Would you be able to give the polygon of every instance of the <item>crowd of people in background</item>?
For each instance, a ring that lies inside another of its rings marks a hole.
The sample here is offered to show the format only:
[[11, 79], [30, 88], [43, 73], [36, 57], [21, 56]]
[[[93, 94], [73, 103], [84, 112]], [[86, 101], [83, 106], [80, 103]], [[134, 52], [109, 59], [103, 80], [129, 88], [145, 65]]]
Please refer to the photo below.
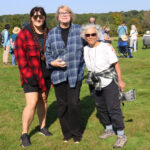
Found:
[[[14, 44], [13, 44], [17, 35], [21, 29], [21, 28], [17, 27], [18, 26], [14, 27], [12, 31], [12, 35], [9, 36], [10, 30], [10, 26], [9, 24], [5, 24], [4, 29], [5, 30], [1, 31], [1, 36], [2, 34], [3, 40], [2, 39], [1, 44], [3, 48], [3, 63], [4, 65], [8, 65], [9, 54], [13, 55], [12, 56], [12, 65], [15, 66], [16, 64], [16, 62], [14, 52]], [[129, 42], [129, 46], [132, 47], [133, 47], [133, 52], [136, 52], [137, 50], [138, 38], [138, 33], [137, 29], [135, 25], [131, 25], [131, 29], [130, 32], [129, 32], [125, 21], [124, 20], [120, 26], [119, 25], [117, 30], [118, 34], [118, 41], [120, 41], [122, 39], [128, 40]], [[109, 26], [105, 25], [101, 27], [101, 35], [99, 39], [99, 41], [106, 42], [104, 43], [109, 43], [111, 44], [113, 40], [114, 39], [110, 37], [111, 28]], [[92, 17], [90, 17], [88, 23], [92, 24], [96, 24], [96, 18]], [[145, 38], [146, 38], [150, 35], [150, 31], [146, 31], [146, 32], [143, 36], [143, 44], [145, 44]], [[24, 23], [22, 26], [22, 28], [23, 28], [29, 24], [30, 23]], [[13, 33], [14, 32], [16, 32], [13, 30], [18, 30], [17, 33]], [[147, 45], [147, 40], [146, 43]], [[149, 41], [148, 44], [149, 46]]]
[[[51, 136], [52, 134], [46, 126], [47, 106], [47, 100], [51, 85], [53, 84], [58, 105], [58, 115], [63, 136], [63, 142], [67, 143], [70, 139], [74, 139], [74, 143], [79, 143], [82, 139], [82, 130], [80, 108], [80, 92], [85, 66], [86, 65], [88, 72], [86, 81], [89, 85], [91, 94], [93, 96], [97, 110], [100, 115], [100, 119], [105, 127], [105, 130], [103, 134], [99, 136], [100, 139], [104, 139], [117, 134], [117, 139], [114, 145], [114, 148], [122, 148], [127, 141], [127, 137], [125, 135], [123, 118], [120, 106], [120, 101], [118, 96], [120, 91], [124, 91], [125, 85], [122, 79], [121, 71], [115, 51], [112, 46], [113, 38], [110, 37], [110, 32], [111, 30], [109, 26], [103, 26], [102, 28], [98, 25], [96, 25], [96, 19], [92, 16], [86, 25], [81, 26], [73, 23], [74, 18], [74, 14], [68, 6], [61, 6], [57, 9], [56, 16], [59, 25], [50, 30], [48, 28], [46, 24], [46, 15], [45, 10], [41, 7], [34, 7], [30, 12], [30, 24], [25, 24], [21, 30], [18, 26], [13, 28], [11, 36], [9, 36], [10, 25], [6, 24], [2, 33], [4, 37], [3, 48], [3, 64], [8, 65], [9, 52], [12, 56], [12, 66], [18, 65], [19, 71], [20, 71], [21, 85], [24, 91], [26, 104], [22, 114], [22, 132], [20, 137], [22, 146], [25, 147], [32, 145], [28, 134], [29, 128], [33, 120], [36, 107], [40, 125], [39, 132], [45, 136]], [[137, 40], [138, 32], [135, 25], [131, 25], [131, 30], [129, 35], [130, 39], [130, 47], [134, 46], [133, 51], [136, 52], [137, 48]], [[117, 30], [118, 34], [118, 41], [125, 40], [127, 41], [128, 29], [124, 20]]]
[[1, 42], [3, 49], [3, 63], [4, 65], [8, 65], [9, 58], [9, 54], [13, 55], [12, 56], [12, 65], [14, 66], [16, 65], [16, 61], [14, 53], [14, 49], [15, 49], [14, 43], [18, 33], [19, 33], [21, 29], [18, 27], [14, 27], [12, 31], [12, 33], [13, 34], [9, 35], [10, 26], [9, 24], [5, 24], [4, 29], [1, 33]]

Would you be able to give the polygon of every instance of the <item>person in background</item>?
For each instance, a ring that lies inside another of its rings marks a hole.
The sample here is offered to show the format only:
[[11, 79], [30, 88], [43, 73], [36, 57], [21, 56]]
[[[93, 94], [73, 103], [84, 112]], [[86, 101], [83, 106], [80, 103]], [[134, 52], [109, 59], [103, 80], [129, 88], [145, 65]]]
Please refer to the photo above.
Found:
[[110, 28], [108, 27], [105, 28], [104, 39], [105, 44], [106, 43], [110, 43], [111, 44], [113, 39], [112, 38], [111, 39], [109, 34], [110, 32]]
[[46, 69], [45, 56], [45, 52], [46, 48], [45, 46], [48, 29], [46, 25], [46, 15], [45, 10], [41, 7], [34, 7], [30, 12], [30, 24], [24, 27], [19, 33], [15, 41], [15, 56], [20, 73], [21, 80], [21, 84], [24, 90], [26, 102], [26, 105], [23, 111], [22, 116], [22, 134], [20, 138], [23, 147], [27, 147], [27, 146], [31, 145], [30, 139], [28, 135], [28, 131], [34, 117], [35, 111], [37, 107], [37, 112], [40, 126], [39, 133], [45, 136], [49, 136], [53, 135], [48, 130], [46, 126], [47, 104], [47, 99], [50, 88], [51, 82], [50, 77], [51, 73], [50, 70]]
[[[105, 40], [104, 36], [105, 32], [106, 26], [103, 26], [100, 34], [101, 35], [99, 40], [98, 38], [99, 41], [104, 42]], [[89, 22], [87, 23], [92, 24], [96, 24], [96, 19], [94, 17], [90, 17]]]
[[92, 24], [82, 25], [82, 30], [81, 34], [82, 38], [86, 40], [88, 44], [88, 45], [84, 47], [84, 58], [88, 72], [87, 76], [86, 83], [88, 83], [91, 88], [93, 95], [92, 95], [95, 101], [95, 104], [97, 108], [97, 110], [100, 116], [100, 119], [103, 124], [106, 128], [105, 132], [100, 136], [98, 137], [101, 139], [105, 139], [111, 136], [115, 136], [114, 128], [117, 132], [117, 137], [118, 137], [114, 145], [114, 148], [122, 148], [125, 144], [127, 141], [127, 139], [124, 133], [124, 127], [123, 118], [120, 106], [119, 93], [120, 90], [123, 91], [125, 87], [125, 84], [122, 79], [121, 70], [118, 61], [118, 59], [115, 53], [112, 49], [111, 45], [103, 42], [100, 42], [96, 39], [99, 39], [100, 34], [100, 27], [101, 26]]
[[46, 57], [47, 67], [53, 69], [51, 77], [54, 87], [58, 105], [58, 115], [60, 122], [61, 127], [64, 138], [64, 143], [68, 142], [72, 137], [75, 143], [79, 143], [82, 137], [81, 126], [80, 102], [80, 88], [81, 88], [85, 64], [83, 58], [83, 44], [82, 39], [80, 35], [81, 26], [73, 23], [74, 14], [71, 9], [67, 6], [60, 6], [57, 10], [56, 16], [59, 23], [57, 27], [53, 28], [49, 33], [46, 43]]
[[5, 24], [4, 31], [3, 29], [2, 33], [4, 37], [3, 50], [3, 63], [4, 65], [8, 65], [9, 54], [10, 46], [10, 40], [9, 33], [10, 25], [9, 24]]
[[15, 66], [16, 65], [16, 61], [14, 53], [14, 49], [15, 49], [14, 43], [18, 33], [19, 33], [21, 29], [18, 27], [14, 27], [14, 28], [10, 37], [10, 43], [11, 47], [10, 50], [11, 48], [12, 61], [12, 65]]
[[99, 41], [102, 42], [106, 41], [105, 40], [105, 37], [104, 36], [106, 32], [106, 26], [103, 26], [101, 32]]
[[91, 24], [96, 24], [96, 19], [94, 17], [90, 17], [89, 22]]
[[147, 48], [150, 46], [150, 31], [146, 31], [146, 32], [143, 36], [142, 38], [143, 42], [143, 49], [144, 47]]
[[30, 24], [28, 22], [24, 22], [26, 23], [23, 23], [22, 28], [24, 28], [28, 25]]
[[124, 35], [128, 35], [128, 29], [126, 25], [126, 22], [124, 20], [120, 26], [119, 26], [117, 30], [118, 34], [118, 35], [119, 40], [121, 40], [121, 36]]
[[137, 47], [136, 49], [137, 45], [137, 39], [138, 33], [135, 25], [131, 25], [130, 36], [130, 47], [134, 47], [133, 50], [135, 53], [137, 49]]

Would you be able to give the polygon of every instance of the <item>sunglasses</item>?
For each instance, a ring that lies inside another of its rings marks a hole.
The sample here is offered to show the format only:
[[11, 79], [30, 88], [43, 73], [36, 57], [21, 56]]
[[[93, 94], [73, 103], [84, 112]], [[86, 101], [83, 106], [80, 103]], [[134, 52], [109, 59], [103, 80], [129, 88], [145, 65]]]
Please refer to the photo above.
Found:
[[37, 20], [38, 16], [40, 19], [43, 19], [44, 16], [42, 15], [34, 15], [33, 18], [35, 20]]
[[89, 36], [94, 37], [98, 35], [96, 33], [92, 33], [90, 34], [85, 34], [85, 37], [91, 37]]
[[59, 15], [62, 16], [64, 15], [69, 16], [70, 14], [70, 12], [59, 12]]

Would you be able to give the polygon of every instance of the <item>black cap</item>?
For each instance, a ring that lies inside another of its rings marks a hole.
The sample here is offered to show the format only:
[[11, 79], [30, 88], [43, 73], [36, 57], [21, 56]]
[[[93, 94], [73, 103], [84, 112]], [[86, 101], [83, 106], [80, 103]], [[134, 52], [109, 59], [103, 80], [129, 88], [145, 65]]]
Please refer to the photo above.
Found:
[[122, 21], [122, 24], [126, 24], [126, 21]]
[[4, 28], [6, 29], [10, 29], [10, 25], [9, 24], [5, 24]]

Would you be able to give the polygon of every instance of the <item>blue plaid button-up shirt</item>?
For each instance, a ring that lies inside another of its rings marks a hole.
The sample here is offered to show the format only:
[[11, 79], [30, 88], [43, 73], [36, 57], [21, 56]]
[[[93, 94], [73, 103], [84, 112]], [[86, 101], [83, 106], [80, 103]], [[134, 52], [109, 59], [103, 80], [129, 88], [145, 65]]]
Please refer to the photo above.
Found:
[[[50, 32], [49, 30], [48, 36], [46, 42], [46, 51], [45, 55], [46, 57], [46, 61], [47, 67], [53, 69], [53, 71], [51, 75], [51, 79], [54, 85], [68, 80], [69, 84], [69, 86], [73, 88], [74, 87], [76, 86], [76, 82], [82, 80], [85, 66], [83, 58], [83, 42], [80, 36], [80, 33], [81, 29], [80, 25], [75, 24], [71, 24], [71, 28], [70, 26], [67, 43], [66, 47], [65, 44], [61, 36], [61, 29], [59, 25], [51, 30]], [[60, 58], [67, 63], [67, 67], [63, 68], [59, 68], [53, 67], [50, 65], [51, 61]]]

